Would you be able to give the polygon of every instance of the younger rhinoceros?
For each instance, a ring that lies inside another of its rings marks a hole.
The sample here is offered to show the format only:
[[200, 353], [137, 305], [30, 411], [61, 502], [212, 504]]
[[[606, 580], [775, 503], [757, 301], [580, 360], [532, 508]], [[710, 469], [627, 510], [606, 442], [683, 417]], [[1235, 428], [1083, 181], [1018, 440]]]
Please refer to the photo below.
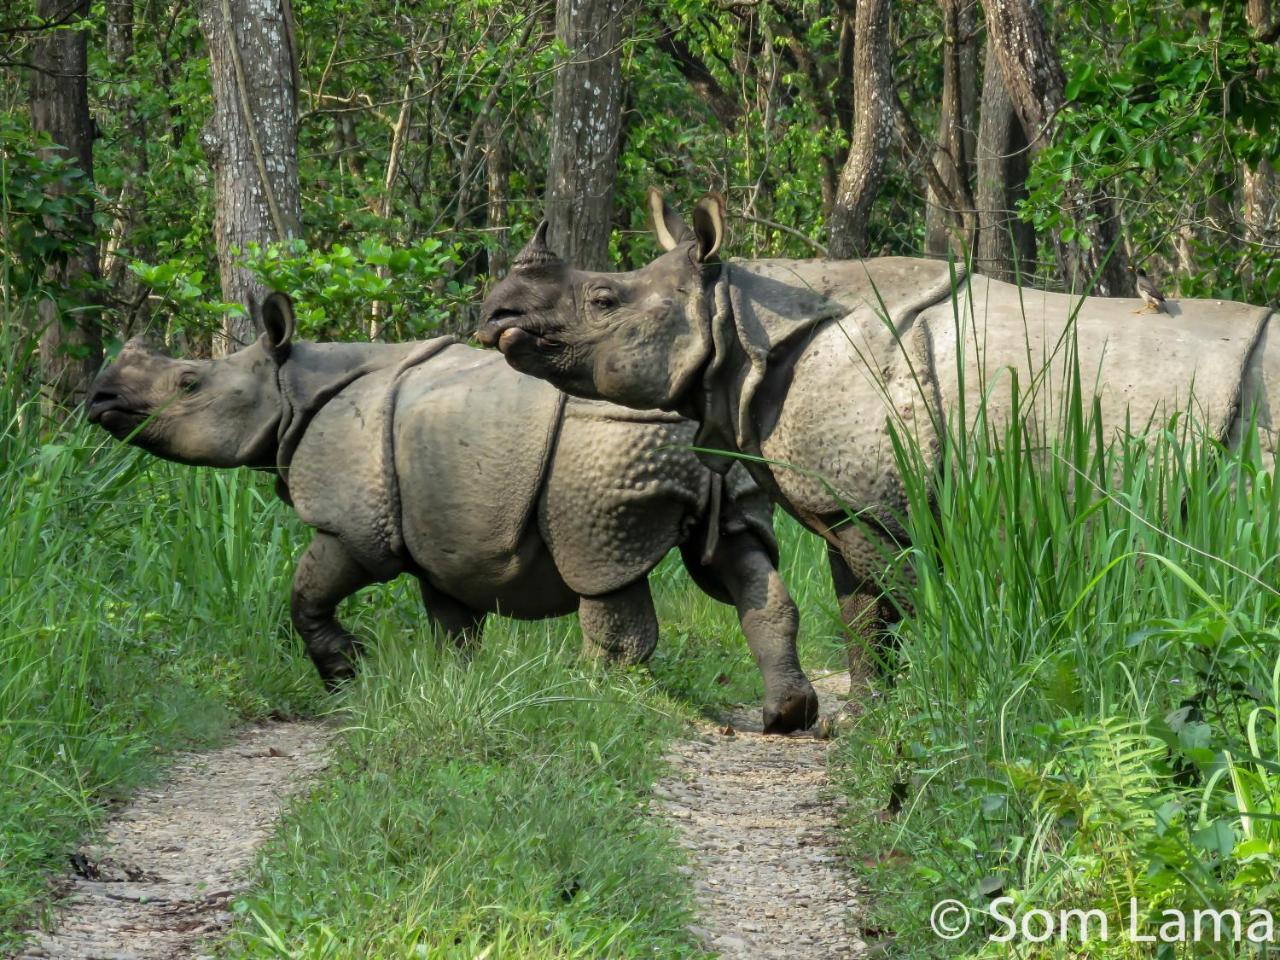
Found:
[[657, 626], [646, 575], [675, 544], [698, 586], [720, 601], [733, 603], [765, 681], [764, 726], [769, 733], [806, 728], [816, 720], [817, 697], [799, 666], [794, 645], [798, 616], [778, 573], [769, 505], [747, 476], [713, 477], [688, 449], [695, 426], [677, 417], [568, 398], [542, 381], [514, 372], [498, 357], [448, 338], [395, 345], [293, 342], [294, 316], [288, 297], [272, 293], [258, 311], [263, 334], [256, 343], [223, 360], [173, 360], [134, 339], [91, 387], [87, 416], [118, 438], [180, 463], [226, 467], [244, 466], [276, 472], [278, 492], [316, 532], [295, 570], [291, 600], [292, 619], [321, 677], [330, 685], [353, 674], [358, 642], [334, 617], [337, 603], [363, 587], [408, 573], [418, 578], [428, 617], [457, 642], [474, 633], [488, 612], [532, 620], [578, 610], [587, 648], [625, 662], [643, 661], [655, 649]]
[[1017, 411], [1033, 410], [1052, 431], [1073, 369], [1099, 401], [1106, 434], [1193, 406], [1202, 427], [1223, 443], [1237, 443], [1247, 425], [1256, 424], [1264, 453], [1274, 456], [1280, 405], [1280, 343], [1269, 308], [1222, 301], [1182, 300], [1170, 316], [1136, 321], [1133, 300], [1076, 297], [1016, 287], [934, 261], [915, 259], [717, 261], [725, 211], [718, 195], [700, 200], [690, 229], [651, 191], [651, 212], [663, 255], [634, 273], [602, 273], [574, 270], [546, 249], [544, 228], [539, 228], [520, 262], [483, 302], [480, 342], [500, 349], [512, 366], [581, 396], [682, 413], [700, 422], [696, 446], [748, 455], [747, 467], [773, 500], [828, 541], [835, 583], [847, 617], [867, 617], [873, 627], [895, 616], [877, 574], [904, 536], [905, 492], [897, 472], [891, 427], [914, 432], [927, 456], [938, 451], [940, 427], [967, 429], [980, 409], [995, 426]]

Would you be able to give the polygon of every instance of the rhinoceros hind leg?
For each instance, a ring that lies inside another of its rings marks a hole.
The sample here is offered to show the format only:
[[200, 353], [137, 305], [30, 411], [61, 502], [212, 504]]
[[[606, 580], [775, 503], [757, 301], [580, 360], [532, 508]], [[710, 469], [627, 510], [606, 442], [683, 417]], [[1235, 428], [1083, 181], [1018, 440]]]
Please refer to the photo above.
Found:
[[[767, 550], [754, 534], [745, 531], [722, 537], [711, 559], [710, 571], [723, 585], [737, 610], [742, 628], [764, 680], [763, 732], [781, 734], [809, 728], [818, 718], [818, 697], [799, 663], [796, 647], [799, 614]], [[696, 561], [686, 552], [686, 565]]]
[[840, 550], [828, 545], [828, 556], [834, 586], [848, 640], [848, 659], [851, 682], [850, 697], [860, 699], [867, 695], [872, 681], [883, 672], [888, 652], [886, 648], [887, 628], [899, 619], [899, 613], [877, 576], [887, 565], [893, 549], [887, 538], [882, 541], [861, 529], [848, 525], [839, 528]]
[[425, 610], [429, 620], [440, 636], [462, 651], [472, 648], [479, 638], [486, 614], [468, 607], [429, 584], [423, 577], [418, 579]]
[[332, 690], [355, 673], [355, 660], [362, 644], [336, 619], [336, 607], [344, 599], [363, 587], [383, 579], [370, 574], [353, 559], [337, 537], [321, 532], [316, 534], [299, 561], [294, 575], [291, 599], [291, 614], [293, 625], [303, 639], [309, 655], [326, 687]]
[[647, 578], [642, 578], [629, 585], [607, 594], [591, 597], [580, 597], [579, 618], [584, 640], [584, 653], [604, 657], [623, 664], [633, 664], [647, 661], [656, 647], [658, 626]]

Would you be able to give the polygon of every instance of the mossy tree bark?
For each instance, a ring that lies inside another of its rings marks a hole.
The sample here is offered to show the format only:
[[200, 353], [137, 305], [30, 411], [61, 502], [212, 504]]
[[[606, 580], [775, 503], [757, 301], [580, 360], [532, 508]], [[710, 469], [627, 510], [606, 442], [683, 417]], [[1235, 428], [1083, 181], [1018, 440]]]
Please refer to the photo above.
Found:
[[[1064, 72], [1038, 5], [1032, 0], [986, 0], [985, 7], [990, 44], [1000, 63], [1008, 94], [1025, 132], [1033, 154], [1050, 143], [1057, 114], [1066, 103]], [[1113, 205], [1103, 193], [1073, 182], [1064, 190], [1064, 212], [1084, 241], [1064, 242], [1059, 230], [1053, 238], [1056, 256], [1066, 289], [1082, 292], [1096, 275], [1097, 282], [1090, 292], [1104, 296], [1129, 295], [1130, 287], [1123, 245], [1115, 243], [1120, 227]]]
[[[925, 215], [925, 253], [944, 257], [949, 251], [961, 257], [968, 253], [963, 247], [971, 241], [976, 227], [971, 185], [978, 123], [977, 102], [977, 39], [975, 6], [966, 0], [940, 0], [943, 26], [943, 87], [934, 164], [950, 192], [945, 198], [930, 186]], [[966, 225], [963, 235], [955, 228], [958, 222]]]
[[631, 11], [631, 0], [556, 0], [556, 38], [568, 50], [568, 58], [557, 67], [554, 84], [550, 155], [545, 203], [550, 247], [569, 263], [584, 270], [603, 270], [609, 268], [609, 243], [623, 102], [622, 45]]
[[976, 150], [975, 204], [978, 212], [979, 230], [975, 253], [975, 266], [980, 272], [998, 279], [1012, 281], [1017, 275], [1033, 273], [1036, 244], [1032, 225], [1018, 218], [1015, 205], [1025, 196], [1028, 149], [1025, 135], [1006, 89], [999, 60], [988, 44], [983, 83], [979, 126]]
[[870, 212], [884, 176], [884, 163], [893, 134], [892, 83], [890, 29], [891, 0], [857, 0], [854, 34], [852, 92], [853, 104], [853, 130], [850, 148], [841, 171], [832, 208], [828, 247], [831, 256], [845, 258], [866, 255]]
[[[301, 209], [297, 153], [298, 124], [293, 29], [289, 0], [201, 0], [200, 21], [209, 51], [214, 104], [213, 114], [201, 135], [213, 168], [215, 187], [215, 234], [224, 302], [247, 304], [251, 298], [261, 299], [267, 291], [241, 263], [241, 253], [250, 243], [263, 245], [300, 235]], [[225, 355], [250, 342], [258, 335], [250, 316], [227, 316], [214, 343], [214, 355]]]
[[[102, 360], [102, 345], [98, 292], [99, 266], [94, 234], [92, 202], [74, 206], [66, 222], [55, 225], [79, 240], [49, 265], [46, 281], [60, 291], [59, 299], [43, 298], [38, 309], [40, 370], [46, 407], [53, 409], [81, 401]], [[92, 184], [94, 124], [89, 111], [87, 88], [87, 32], [80, 26], [89, 13], [89, 0], [38, 0], [36, 14], [47, 26], [31, 46], [31, 110], [34, 132], [47, 134], [56, 146], [50, 151], [72, 161]]]

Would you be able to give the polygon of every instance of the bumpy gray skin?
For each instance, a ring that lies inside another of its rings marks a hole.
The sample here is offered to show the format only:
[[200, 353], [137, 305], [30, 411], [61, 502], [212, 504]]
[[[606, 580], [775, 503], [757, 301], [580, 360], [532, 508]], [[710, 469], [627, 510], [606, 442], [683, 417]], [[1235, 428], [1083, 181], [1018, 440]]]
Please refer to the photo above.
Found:
[[722, 479], [708, 471], [688, 449], [696, 426], [680, 417], [571, 398], [508, 367], [500, 357], [446, 339], [399, 345], [292, 343], [293, 309], [283, 295], [272, 295], [261, 309], [262, 339], [231, 357], [210, 361], [178, 361], [131, 340], [90, 391], [89, 418], [119, 438], [177, 462], [225, 467], [244, 466], [277, 472], [279, 492], [316, 532], [294, 573], [291, 616], [321, 677], [330, 687], [353, 674], [361, 643], [335, 617], [338, 603], [363, 587], [407, 573], [418, 578], [428, 617], [443, 635], [462, 645], [475, 636], [488, 612], [532, 620], [578, 610], [587, 651], [630, 664], [650, 657], [658, 632], [646, 574], [676, 544], [696, 582], [715, 599], [734, 604], [765, 682], [764, 725], [770, 733], [808, 728], [816, 719], [817, 699], [795, 656], [797, 613], [778, 574], [768, 501], [743, 472]]
[[[904, 541], [905, 497], [893, 454], [889, 424], [914, 433], [927, 457], [937, 455], [939, 428], [965, 412], [971, 419], [982, 404], [996, 424], [1013, 412], [1010, 370], [1017, 372], [1023, 407], [1050, 432], [1057, 427], [1070, 361], [1068, 329], [1074, 326], [1083, 388], [1100, 399], [1105, 434], [1193, 407], [1201, 425], [1223, 442], [1236, 444], [1253, 425], [1265, 455], [1274, 457], [1280, 398], [1280, 354], [1269, 309], [1216, 300], [1170, 303], [1170, 316], [1138, 320], [1135, 300], [1067, 297], [966, 275], [947, 264], [913, 259], [715, 262], [723, 225], [723, 203], [714, 195], [699, 202], [691, 230], [657, 197], [651, 196], [656, 232], [667, 253], [632, 273], [590, 273], [571, 269], [547, 249], [541, 228], [482, 307], [481, 343], [499, 347], [513, 367], [581, 396], [679, 412], [700, 422], [697, 446], [749, 455], [746, 465], [771, 499], [829, 542], [833, 577], [847, 621], [876, 629], [896, 616], [885, 592], [883, 572]], [[720, 470], [734, 461], [710, 458]]]

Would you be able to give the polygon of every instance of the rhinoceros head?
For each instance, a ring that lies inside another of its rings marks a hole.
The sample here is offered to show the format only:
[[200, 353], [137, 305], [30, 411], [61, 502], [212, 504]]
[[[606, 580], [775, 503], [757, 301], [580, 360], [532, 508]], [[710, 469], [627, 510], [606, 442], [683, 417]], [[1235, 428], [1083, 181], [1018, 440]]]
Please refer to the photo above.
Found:
[[711, 352], [707, 285], [717, 275], [713, 260], [723, 238], [724, 206], [718, 194], [705, 196], [694, 209], [692, 230], [666, 205], [658, 191], [650, 190], [650, 206], [659, 243], [667, 251], [642, 269], [624, 273], [589, 272], [572, 269], [547, 247], [545, 221], [513, 263], [511, 273], [493, 289], [481, 307], [482, 326], [475, 336], [485, 346], [497, 346], [515, 369], [547, 380], [569, 393], [590, 398], [601, 398], [639, 408], [676, 409]]
[[275, 292], [267, 297], [259, 310], [263, 335], [253, 344], [225, 358], [210, 360], [182, 360], [171, 358], [137, 338], [130, 340], [111, 364], [102, 371], [90, 388], [87, 412], [89, 420], [100, 425], [118, 439], [125, 440], [163, 458], [187, 464], [223, 467], [243, 466], [272, 467], [277, 443], [277, 430], [283, 410], [278, 373], [289, 352], [294, 323], [292, 307], [287, 296]]

